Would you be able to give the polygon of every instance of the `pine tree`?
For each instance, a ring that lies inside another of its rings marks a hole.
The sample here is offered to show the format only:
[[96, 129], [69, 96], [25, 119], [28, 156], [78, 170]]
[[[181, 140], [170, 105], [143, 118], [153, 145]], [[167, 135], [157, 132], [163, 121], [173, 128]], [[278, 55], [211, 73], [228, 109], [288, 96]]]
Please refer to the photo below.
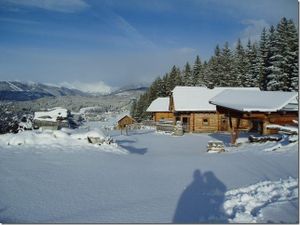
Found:
[[203, 65], [202, 69], [203, 67], [203, 77], [204, 85], [208, 88], [212, 89], [214, 86], [213, 82], [212, 81], [212, 73], [210, 68], [210, 64], [206, 61], [204, 61]]
[[219, 47], [219, 45], [217, 45], [215, 49], [214, 56], [211, 57], [208, 63], [208, 67], [207, 68], [206, 73], [209, 73], [205, 76], [207, 76], [206, 81], [207, 79], [207, 85], [211, 87], [213, 87], [220, 86], [221, 82], [221, 81], [223, 78], [222, 68], [221, 63], [221, 51]]
[[267, 86], [266, 89], [270, 91], [280, 90], [280, 84], [279, 79], [280, 75], [282, 72], [280, 67], [282, 61], [282, 57], [283, 56], [279, 55], [279, 50], [277, 44], [277, 34], [273, 25], [270, 28], [269, 32], [268, 43], [268, 50], [267, 61], [268, 59], [267, 67], [266, 82]]
[[288, 47], [287, 56], [287, 67], [286, 67], [288, 75], [288, 90], [291, 91], [298, 91], [299, 78], [298, 73], [298, 33], [296, 28], [295, 25], [292, 20], [288, 20], [287, 23], [287, 31], [286, 29], [287, 35], [287, 43]]
[[259, 53], [259, 63], [260, 61], [259, 69], [260, 73], [259, 80], [259, 86], [261, 90], [267, 90], [267, 68], [269, 63], [268, 54], [268, 37], [267, 33], [266, 28], [263, 28], [260, 40]]
[[288, 40], [287, 23], [287, 19], [284, 17], [277, 26], [276, 33], [277, 33], [276, 38], [276, 44], [277, 50], [273, 63], [274, 64], [278, 65], [278, 68], [280, 68], [280, 72], [278, 75], [279, 86], [280, 90], [286, 91], [289, 90], [289, 86], [288, 82], [289, 74], [288, 75], [291, 66], [289, 58], [289, 50]]
[[169, 80], [169, 75], [170, 74], [166, 73], [163, 78], [162, 81], [163, 79], [163, 84], [165, 87], [165, 93], [167, 97], [171, 89], [170, 87]]
[[223, 71], [219, 74], [223, 74], [222, 75], [220, 79], [220, 86], [225, 86], [223, 87], [235, 85], [234, 84], [236, 78], [234, 74], [233, 67], [233, 56], [231, 50], [230, 51], [228, 42], [226, 42], [222, 50], [221, 55], [220, 66], [221, 64], [221, 71]]
[[232, 86], [235, 86], [239, 87], [243, 86], [243, 84], [246, 72], [246, 63], [247, 65], [245, 51], [241, 43], [241, 41], [239, 38], [237, 44], [234, 54], [234, 72], [236, 79]]
[[175, 80], [175, 86], [180, 86], [184, 85], [183, 80], [183, 76], [182, 78], [181, 72], [179, 68], [176, 68], [176, 72], [175, 75], [176, 73]]
[[256, 44], [251, 44], [251, 42], [249, 38], [246, 50], [246, 70], [245, 77], [243, 82], [243, 86], [246, 87], [254, 87], [258, 86], [259, 80], [259, 65], [257, 49]]
[[171, 91], [176, 87], [174, 86], [182, 85], [182, 80], [180, 72], [180, 69], [178, 68], [174, 65], [171, 70], [167, 77], [166, 78], [167, 94], [169, 95]]
[[204, 78], [203, 67], [199, 56], [197, 55], [193, 68], [192, 74], [192, 78], [193, 86], [205, 86], [204, 82]]
[[188, 62], [185, 65], [183, 72], [183, 82], [185, 86], [193, 86], [193, 80], [191, 68]]

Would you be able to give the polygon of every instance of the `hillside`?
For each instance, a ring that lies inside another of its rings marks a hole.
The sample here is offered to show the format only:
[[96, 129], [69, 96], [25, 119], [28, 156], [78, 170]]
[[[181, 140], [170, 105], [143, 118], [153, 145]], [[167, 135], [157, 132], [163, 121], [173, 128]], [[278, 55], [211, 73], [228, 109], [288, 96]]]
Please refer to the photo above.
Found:
[[33, 100], [45, 97], [70, 96], [70, 95], [75, 96], [87, 96], [89, 95], [81, 91], [75, 89], [71, 89], [63, 87], [58, 87], [44, 84], [40, 83], [26, 83], [15, 81], [0, 81], [0, 100], [3, 101], [22, 101]]

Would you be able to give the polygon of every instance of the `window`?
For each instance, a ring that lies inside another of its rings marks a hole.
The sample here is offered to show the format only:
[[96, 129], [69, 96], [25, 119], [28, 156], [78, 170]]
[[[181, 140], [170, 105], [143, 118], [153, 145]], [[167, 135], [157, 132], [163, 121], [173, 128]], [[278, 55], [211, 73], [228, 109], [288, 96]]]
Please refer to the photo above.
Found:
[[209, 119], [207, 118], [203, 118], [203, 124], [204, 126], [208, 126], [209, 124]]

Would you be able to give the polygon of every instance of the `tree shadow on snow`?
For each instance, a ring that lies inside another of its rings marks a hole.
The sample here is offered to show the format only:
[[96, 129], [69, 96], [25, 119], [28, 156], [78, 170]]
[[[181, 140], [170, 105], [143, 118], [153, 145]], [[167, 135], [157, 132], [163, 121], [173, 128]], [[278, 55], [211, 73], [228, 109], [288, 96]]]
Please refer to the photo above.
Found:
[[135, 141], [129, 140], [117, 140], [116, 143], [121, 147], [125, 149], [131, 153], [135, 154], [139, 154], [143, 155], [147, 152], [147, 148], [137, 148], [131, 145], [127, 145], [128, 143], [130, 144], [135, 143]]
[[226, 187], [211, 171], [201, 174], [200, 170], [195, 170], [193, 176], [194, 178], [192, 182], [184, 191], [180, 197], [178, 201], [177, 207], [173, 219], [173, 223], [228, 223], [223, 207], [224, 199], [225, 197]]

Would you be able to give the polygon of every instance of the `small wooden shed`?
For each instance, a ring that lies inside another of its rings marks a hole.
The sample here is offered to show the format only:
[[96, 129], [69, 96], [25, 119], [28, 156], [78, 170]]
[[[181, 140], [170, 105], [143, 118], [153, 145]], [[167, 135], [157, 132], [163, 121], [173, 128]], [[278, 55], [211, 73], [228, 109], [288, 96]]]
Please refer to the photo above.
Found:
[[118, 129], [122, 129], [121, 130], [126, 128], [126, 126], [136, 123], [136, 121], [131, 117], [127, 115], [123, 116], [122, 118], [118, 120]]

